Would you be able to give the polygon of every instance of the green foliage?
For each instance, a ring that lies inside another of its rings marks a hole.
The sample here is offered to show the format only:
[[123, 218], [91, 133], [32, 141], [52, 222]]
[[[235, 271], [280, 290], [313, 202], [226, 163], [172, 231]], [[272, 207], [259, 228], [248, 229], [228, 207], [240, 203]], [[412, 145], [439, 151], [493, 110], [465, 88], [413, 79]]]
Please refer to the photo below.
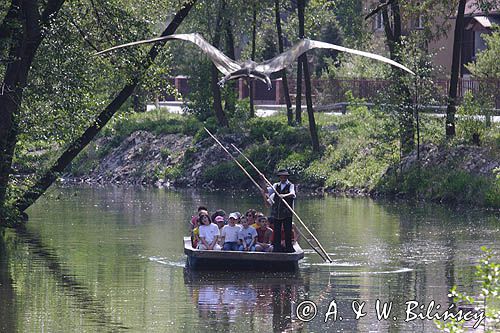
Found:
[[207, 183], [211, 181], [213, 182], [215, 186], [225, 187], [229, 187], [233, 184], [244, 184], [249, 181], [247, 178], [235, 164], [234, 162], [230, 161], [224, 161], [214, 166], [208, 167], [203, 172], [202, 182]]
[[293, 152], [281, 161], [276, 164], [276, 169], [286, 169], [295, 176], [301, 177], [306, 169], [314, 158], [314, 154], [311, 150], [307, 150], [303, 152]]
[[[484, 320], [480, 323], [484, 332], [497, 332], [500, 328], [500, 264], [494, 261], [494, 254], [492, 250], [484, 246], [480, 248], [484, 252], [484, 256], [476, 267], [476, 277], [480, 288], [480, 292], [478, 296], [474, 297], [462, 292], [458, 291], [458, 287], [454, 285], [447, 296], [453, 298], [454, 304], [458, 304], [464, 306], [477, 308], [477, 305], [480, 304], [478, 311], [483, 311], [485, 316]], [[465, 332], [464, 320], [460, 321], [454, 318], [446, 322], [435, 321], [436, 326], [441, 330], [447, 332]]]
[[180, 165], [175, 165], [177, 166], [168, 166], [164, 169], [163, 174], [163, 179], [174, 180], [175, 180], [182, 176], [182, 171], [183, 171]]
[[468, 143], [478, 144], [483, 136], [486, 129], [486, 124], [485, 120], [480, 118], [484, 113], [484, 106], [469, 92], [467, 92], [464, 97], [462, 104], [457, 108], [457, 139], [462, 140]]
[[485, 194], [485, 201], [487, 206], [494, 207], [500, 207], [500, 167], [495, 169], [494, 170], [496, 176], [495, 180], [493, 180], [491, 185], [488, 189]]
[[500, 208], [500, 193], [498, 180], [495, 181], [480, 175], [474, 175], [461, 170], [451, 170], [445, 166], [440, 167], [424, 168], [413, 167], [409, 170], [405, 171], [403, 175], [393, 173], [386, 178], [382, 183], [378, 184], [377, 190], [383, 193], [402, 194], [414, 198], [453, 204], [460, 204], [465, 203], [496, 208]]
[[190, 78], [189, 82], [190, 88], [184, 110], [193, 115], [201, 121], [204, 121], [212, 115], [213, 97], [210, 83], [211, 81], [211, 68], [212, 64], [209, 60], [205, 59], [206, 60], [193, 62], [189, 70], [188, 74]]
[[198, 120], [193, 117], [187, 117], [170, 113], [161, 109], [143, 113], [129, 113], [123, 114], [109, 123], [103, 130], [103, 136], [112, 136], [112, 141], [111, 146], [115, 147], [119, 145], [124, 139], [135, 131], [142, 130], [157, 134], [170, 134], [179, 133], [187, 135], [195, 135], [203, 126]]
[[269, 142], [275, 145], [285, 145], [304, 148], [310, 146], [309, 133], [307, 129], [303, 127], [291, 127], [281, 120], [269, 118], [254, 118], [249, 120], [246, 126], [249, 128], [249, 139], [253, 142]]
[[500, 63], [498, 60], [498, 56], [500, 53], [500, 27], [496, 26], [494, 29], [492, 34], [485, 34], [487, 33], [480, 34], [486, 43], [487, 48], [477, 53], [475, 62], [467, 65], [466, 66], [471, 72], [475, 77], [480, 78], [487, 79], [500, 78]]

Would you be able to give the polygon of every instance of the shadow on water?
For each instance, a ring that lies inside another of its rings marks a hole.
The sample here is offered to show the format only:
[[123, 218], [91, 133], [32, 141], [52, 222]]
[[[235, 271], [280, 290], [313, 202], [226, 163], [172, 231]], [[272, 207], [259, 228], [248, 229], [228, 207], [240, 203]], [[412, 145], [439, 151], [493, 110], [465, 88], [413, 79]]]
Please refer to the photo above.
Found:
[[[56, 254], [54, 250], [44, 244], [40, 237], [29, 231], [24, 227], [16, 229], [16, 234], [29, 248], [33, 255], [43, 260], [59, 286], [63, 289], [64, 293], [72, 298], [76, 306], [89, 321], [96, 324], [103, 330], [113, 332], [123, 330], [129, 329], [121, 323], [113, 321], [112, 317], [106, 308], [104, 300], [98, 298], [84, 285], [78, 281], [76, 276], [72, 274], [64, 265]], [[0, 265], [2, 261], [0, 258]]]
[[5, 234], [5, 230], [0, 227], [0, 332], [12, 332], [16, 331], [16, 317], [15, 301], [14, 303], [15, 296], [12, 279], [9, 270], [8, 255], [4, 238]]
[[248, 272], [213, 272], [209, 271], [199, 272], [184, 268], [184, 281], [202, 322], [209, 323], [212, 330], [216, 332], [226, 332], [239, 330], [252, 331], [260, 331], [267, 329], [272, 325], [273, 332], [303, 331], [303, 323], [293, 319], [295, 315], [294, 305], [304, 290], [304, 279], [299, 272], [293, 273], [252, 273], [250, 276]]

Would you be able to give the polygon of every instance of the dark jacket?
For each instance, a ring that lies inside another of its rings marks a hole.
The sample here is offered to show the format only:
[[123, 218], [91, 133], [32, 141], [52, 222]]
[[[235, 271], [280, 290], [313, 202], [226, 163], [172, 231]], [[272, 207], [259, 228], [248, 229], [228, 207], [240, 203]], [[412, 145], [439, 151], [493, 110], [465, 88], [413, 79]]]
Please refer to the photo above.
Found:
[[[294, 199], [293, 196], [285, 197], [287, 198], [281, 199], [278, 195], [274, 195], [274, 203], [271, 208], [271, 216], [277, 219], [282, 219], [291, 217], [292, 213], [283, 202], [284, 199], [289, 205], [289, 206], [293, 208], [293, 203]], [[286, 194], [290, 193], [290, 182], [285, 186], [283, 190], [281, 190], [281, 186], [279, 183], [274, 186], [275, 191], [280, 194]]]

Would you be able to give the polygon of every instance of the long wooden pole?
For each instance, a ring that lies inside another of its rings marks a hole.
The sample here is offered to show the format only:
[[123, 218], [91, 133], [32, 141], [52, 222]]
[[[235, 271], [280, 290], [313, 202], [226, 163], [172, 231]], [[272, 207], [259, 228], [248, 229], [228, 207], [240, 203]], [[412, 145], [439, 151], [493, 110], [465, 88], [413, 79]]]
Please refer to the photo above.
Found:
[[255, 180], [246, 170], [238, 161], [222, 144], [206, 127], [204, 127], [205, 131], [220, 145], [223, 149], [233, 160], [241, 169], [245, 174], [262, 193], [263, 190], [262, 188]]
[[[322, 254], [317, 251], [324, 260], [329, 262], [333, 262], [331, 258], [330, 258], [328, 254], [314, 235], [308, 228], [299, 216], [286, 201], [282, 199], [282, 201], [285, 205], [299, 221], [306, 231], [310, 234], [321, 250]], [[265, 176], [237, 147], [233, 144], [231, 144], [234, 149], [245, 158], [245, 159], [259, 174], [265, 181], [273, 190], [275, 192], [275, 196], [280, 196], [274, 188], [272, 184]], [[315, 247], [310, 244], [315, 250]]]

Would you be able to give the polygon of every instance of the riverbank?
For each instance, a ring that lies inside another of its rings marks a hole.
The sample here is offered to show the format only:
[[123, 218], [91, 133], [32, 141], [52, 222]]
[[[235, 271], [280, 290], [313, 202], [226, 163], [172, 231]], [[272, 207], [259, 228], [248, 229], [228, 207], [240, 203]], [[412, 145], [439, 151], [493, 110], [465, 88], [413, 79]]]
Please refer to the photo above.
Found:
[[[354, 195], [385, 196], [500, 208], [500, 135], [497, 126], [482, 133], [480, 147], [467, 144], [464, 130], [451, 143], [438, 134], [442, 132], [442, 119], [423, 117], [419, 150], [400, 158], [398, 136], [391, 117], [356, 106], [346, 116], [316, 114], [322, 149], [320, 153], [311, 152], [306, 117], [302, 126], [288, 127], [284, 115], [250, 119], [240, 118], [232, 123], [229, 129], [218, 128], [212, 118], [203, 123], [190, 116], [169, 114], [161, 111], [154, 111], [141, 114], [132, 114], [114, 121], [103, 131], [102, 135], [75, 160], [63, 178], [68, 181], [91, 183], [139, 184], [160, 187], [192, 187], [212, 189], [252, 188], [252, 184], [237, 166], [205, 132], [203, 126], [209, 128], [228, 147], [233, 144], [243, 150], [265, 175], [271, 176], [277, 169], [287, 167], [292, 174], [292, 178], [305, 192]], [[250, 174], [258, 178], [249, 166]]]

